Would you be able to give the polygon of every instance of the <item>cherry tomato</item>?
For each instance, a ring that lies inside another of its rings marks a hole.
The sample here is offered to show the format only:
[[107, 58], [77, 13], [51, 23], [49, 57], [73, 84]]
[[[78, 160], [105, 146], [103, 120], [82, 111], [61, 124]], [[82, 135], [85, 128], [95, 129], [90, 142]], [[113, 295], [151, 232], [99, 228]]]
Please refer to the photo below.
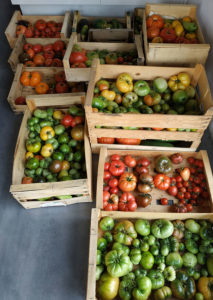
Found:
[[198, 194], [194, 193], [192, 193], [191, 198], [195, 200], [198, 198]]
[[120, 155], [116, 154], [115, 154], [111, 156], [111, 161], [119, 161], [120, 159]]
[[136, 169], [137, 173], [140, 174], [144, 174], [142, 173], [147, 174], [149, 173], [149, 169], [147, 167], [141, 166], [142, 167], [137, 166]]
[[176, 178], [175, 177], [171, 177], [170, 180], [170, 186], [175, 186], [176, 184]]
[[200, 187], [196, 186], [193, 188], [193, 192], [197, 194], [200, 194], [201, 190]]
[[200, 173], [197, 175], [201, 180], [205, 179], [205, 174], [204, 173]]
[[109, 162], [105, 162], [104, 167], [104, 171], [108, 171], [110, 166], [110, 163]]
[[175, 196], [177, 195], [178, 191], [178, 190], [176, 186], [170, 186], [167, 191], [170, 195]]
[[174, 178], [176, 178], [176, 182], [182, 182], [183, 180], [183, 178], [179, 175]]
[[166, 198], [161, 198], [161, 204], [164, 205], [168, 205], [168, 199]]
[[181, 187], [179, 190], [180, 192], [185, 193], [186, 193], [186, 188], [185, 187]]
[[207, 186], [206, 182], [202, 181], [204, 182], [201, 182], [200, 187], [202, 188], [206, 188]]
[[190, 187], [188, 187], [187, 190], [187, 192], [191, 193], [192, 192], [192, 188]]
[[184, 198], [186, 199], [190, 199], [191, 197], [191, 195], [188, 191], [184, 193]]
[[192, 176], [190, 176], [188, 181], [193, 182], [194, 178], [194, 176], [190, 175]]
[[186, 206], [188, 212], [190, 212], [194, 209], [193, 208], [192, 204], [188, 203]]
[[199, 185], [201, 183], [201, 179], [197, 176], [195, 176], [194, 179], [194, 183]]
[[22, 184], [29, 184], [33, 183], [33, 178], [29, 177], [23, 177], [22, 182]]
[[26, 98], [21, 96], [15, 99], [15, 104], [18, 105], [25, 105], [26, 103]]
[[184, 205], [186, 204], [186, 201], [183, 199], [182, 200], [181, 198], [180, 203]]
[[110, 189], [110, 193], [113, 194], [118, 194], [119, 190], [117, 187], [114, 187]]
[[193, 167], [188, 168], [190, 169], [190, 173], [193, 174], [197, 173], [196, 172], [196, 169]]
[[[190, 202], [193, 206], [194, 205], [196, 204], [196, 200], [190, 200]], [[202, 205], [201, 204], [201, 206], [202, 206]]]
[[103, 201], [108, 201], [110, 197], [110, 193], [107, 191], [103, 191]]
[[[118, 180], [115, 178], [111, 179], [109, 181], [109, 185], [112, 189], [113, 188], [118, 186]], [[108, 173], [109, 173], [109, 172], [108, 171]], [[111, 176], [111, 175], [110, 174], [110, 176]]]
[[194, 164], [195, 159], [192, 157], [188, 157], [187, 160], [189, 164]]
[[105, 191], [109, 192], [110, 188], [108, 185], [106, 185], [103, 187], [103, 191]]
[[188, 188], [189, 186], [189, 182], [188, 181], [184, 181], [183, 183], [183, 187]]
[[178, 182], [176, 186], [177, 186], [178, 190], [179, 189], [183, 187], [183, 184], [180, 182]]
[[184, 194], [183, 193], [178, 191], [177, 195], [176, 196], [177, 198], [181, 200], [182, 199], [184, 198]]
[[108, 171], [104, 171], [104, 180], [109, 180], [111, 177], [111, 173]]
[[137, 165], [140, 166], [148, 167], [150, 164], [151, 163], [150, 160], [144, 157], [140, 158], [137, 162]]
[[127, 155], [126, 157], [125, 155], [124, 161], [127, 166], [131, 168], [134, 168], [136, 165], [136, 159], [131, 156], [132, 155]]

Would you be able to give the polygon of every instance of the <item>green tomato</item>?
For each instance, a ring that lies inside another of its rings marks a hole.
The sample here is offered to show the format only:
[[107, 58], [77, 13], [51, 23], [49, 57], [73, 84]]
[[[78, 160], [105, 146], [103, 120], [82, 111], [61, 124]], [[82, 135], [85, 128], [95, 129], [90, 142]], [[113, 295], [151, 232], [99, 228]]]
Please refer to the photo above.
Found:
[[141, 251], [138, 249], [132, 249], [130, 252], [130, 259], [133, 264], [134, 265], [138, 265], [140, 263], [142, 255], [141, 257]]
[[163, 78], [159, 77], [159, 78], [154, 79], [153, 84], [154, 89], [158, 92], [161, 93], [165, 92], [168, 86], [167, 81]]
[[97, 265], [96, 268], [96, 281], [98, 281], [99, 280], [102, 273], [104, 269], [105, 268], [101, 265]]
[[56, 135], [60, 135], [59, 136], [63, 134], [65, 130], [65, 126], [63, 125], [59, 125], [55, 126], [54, 130]]
[[204, 300], [204, 298], [203, 294], [199, 293], [196, 293], [195, 296], [195, 300]]
[[140, 246], [140, 240], [138, 239], [134, 239], [132, 243], [132, 246], [135, 248], [139, 248]]
[[161, 219], [163, 220], [157, 220], [152, 224], [151, 229], [152, 233], [156, 238], [163, 239], [167, 238], [173, 234], [174, 228], [173, 224], [168, 220]]
[[97, 294], [103, 299], [108, 300], [112, 300], [116, 297], [118, 293], [119, 283], [119, 278], [113, 277], [111, 276], [107, 273], [103, 273], [103, 274], [97, 284]]
[[200, 229], [200, 227], [199, 222], [198, 224], [195, 220], [189, 219], [185, 222], [185, 225], [186, 229], [193, 233], [199, 233]]
[[112, 243], [113, 241], [113, 236], [111, 232], [105, 232], [103, 237], [107, 240], [107, 243]]
[[149, 246], [148, 242], [144, 241], [141, 242], [141, 248], [140, 246], [141, 251], [145, 252], [149, 250]]
[[159, 271], [157, 270], [151, 270], [148, 272], [148, 276], [151, 280], [152, 284], [152, 289], [154, 289], [155, 290], [160, 288], [163, 287], [165, 282], [163, 274]]
[[207, 268], [210, 275], [213, 276], [213, 255], [212, 255], [208, 257], [207, 260]]
[[143, 236], [148, 236], [150, 233], [150, 223], [146, 220], [141, 219], [137, 220], [135, 224], [135, 228], [138, 233]]
[[168, 266], [172, 266], [176, 269], [180, 269], [181, 268], [183, 264], [183, 260], [181, 256], [178, 252], [172, 252], [171, 254], [170, 252], [166, 258], [166, 263]]
[[64, 159], [64, 154], [60, 152], [53, 152], [53, 156], [52, 154], [53, 160], [58, 160], [63, 161]]
[[65, 133], [60, 134], [58, 138], [59, 145], [60, 144], [67, 144], [69, 141], [69, 137], [67, 132], [63, 132]]
[[102, 251], [106, 250], [107, 246], [107, 242], [106, 239], [102, 238], [99, 238], [97, 244], [97, 249], [101, 251]]
[[100, 228], [104, 231], [112, 230], [114, 226], [114, 220], [110, 217], [104, 217], [100, 222], [99, 227], [100, 225]]
[[195, 280], [198, 280], [200, 277], [200, 273], [197, 271], [196, 270], [193, 276]]
[[159, 249], [156, 245], [152, 245], [150, 251], [150, 252], [155, 256], [159, 254]]
[[181, 90], [176, 90], [178, 91], [175, 91], [172, 97], [174, 104], [180, 105], [185, 104], [188, 98], [188, 97], [185, 91]]
[[129, 273], [130, 269], [132, 268], [132, 264], [128, 255], [123, 252], [124, 251], [118, 250], [112, 250], [106, 254], [105, 258], [105, 262], [107, 269], [108, 273], [113, 277], [121, 277]]
[[194, 240], [190, 239], [186, 240], [185, 243], [186, 249], [190, 252], [194, 254], [197, 254], [199, 250], [198, 251], [198, 246], [196, 242]]
[[201, 253], [199, 252], [197, 256], [197, 260], [200, 265], [205, 265], [206, 263], [206, 254], [205, 253]]
[[191, 253], [187, 252], [185, 253], [184, 253], [183, 257], [182, 255], [183, 265], [186, 267], [190, 267], [194, 268], [195, 267], [197, 263], [197, 259], [195, 255]]
[[154, 236], [153, 235], [149, 235], [148, 238], [148, 243], [150, 246], [154, 245], [156, 240]]
[[129, 247], [126, 246], [120, 243], [116, 242], [114, 242], [112, 247], [112, 251], [113, 250], [121, 251], [127, 255], [129, 255], [130, 250]]
[[140, 263], [143, 268], [147, 270], [149, 269], [153, 269], [152, 268], [154, 264], [154, 258], [151, 252], [147, 251], [148, 252], [143, 252], [141, 256], [141, 260]]
[[38, 168], [39, 166], [39, 160], [37, 158], [33, 157], [34, 158], [29, 158], [26, 162], [25, 166], [27, 169], [34, 170]]
[[194, 99], [189, 99], [185, 105], [185, 108], [186, 112], [190, 112], [192, 111], [197, 112], [198, 110], [198, 104], [196, 100]]
[[132, 294], [134, 298], [134, 300], [147, 300], [149, 296], [151, 293], [152, 287], [152, 283], [149, 277], [145, 276], [141, 277], [140, 277], [136, 280], [137, 284], [137, 287], [134, 288]]
[[102, 254], [101, 250], [97, 250], [96, 263], [96, 265], [100, 265], [102, 262]]
[[191, 86], [188, 86], [185, 90], [186, 93], [189, 99], [193, 99], [195, 96], [195, 92], [196, 94], [195, 89], [194, 87], [190, 85]]
[[179, 251], [184, 251], [185, 250], [185, 246], [184, 243], [179, 243]]
[[66, 154], [70, 152], [70, 147], [66, 144], [62, 144], [59, 149], [62, 153]]
[[155, 291], [154, 295], [154, 299], [157, 300], [163, 300], [168, 299], [172, 296], [172, 292], [170, 288], [171, 287], [165, 286], [159, 289], [160, 290]]
[[150, 91], [150, 88], [147, 82], [142, 80], [138, 80], [134, 85], [134, 89], [133, 87], [135, 93], [139, 96], [143, 96], [141, 97], [148, 95]]

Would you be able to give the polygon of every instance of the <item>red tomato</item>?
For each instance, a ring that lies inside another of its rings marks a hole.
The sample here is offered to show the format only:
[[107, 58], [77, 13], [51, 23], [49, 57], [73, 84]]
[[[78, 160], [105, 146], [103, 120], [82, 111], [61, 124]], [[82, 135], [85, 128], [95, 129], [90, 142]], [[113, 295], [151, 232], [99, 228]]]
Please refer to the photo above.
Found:
[[79, 52], [72, 52], [70, 56], [70, 62], [71, 64], [80, 63], [84, 63], [86, 60], [87, 62], [87, 58], [83, 53]]
[[186, 213], [187, 211], [187, 209], [185, 205], [181, 203], [179, 204], [175, 204], [173, 207], [174, 212], [182, 213]]
[[104, 171], [104, 181], [107, 180], [109, 180], [111, 177], [111, 175], [109, 171]]
[[110, 163], [109, 162], [105, 162], [104, 167], [104, 171], [108, 171], [110, 166]]
[[53, 49], [53, 45], [52, 44], [48, 44], [43, 46], [43, 51], [45, 52], [54, 50]]
[[103, 188], [103, 191], [105, 191], [109, 192], [110, 191], [110, 187], [107, 185], [106, 184]]
[[53, 59], [51, 58], [49, 58], [45, 60], [45, 66], [50, 67], [52, 65], [53, 61]]
[[118, 203], [119, 199], [118, 195], [114, 194], [111, 195], [107, 192], [102, 192], [104, 193], [108, 193], [108, 194], [103, 196], [103, 206], [104, 210], [109, 211], [114, 211], [118, 209]]
[[146, 21], [146, 24], [148, 28], [151, 27], [155, 27], [162, 28], [164, 25], [164, 20], [160, 15], [154, 14], [150, 16], [149, 16]]
[[29, 184], [33, 183], [33, 178], [29, 177], [23, 177], [22, 182], [22, 184]]
[[47, 25], [45, 21], [42, 19], [40, 19], [36, 21], [35, 25], [36, 29], [39, 29], [37, 30], [41, 31], [45, 29]]
[[176, 186], [170, 186], [167, 191], [170, 195], [175, 196], [176, 196], [178, 191]]
[[63, 65], [62, 60], [58, 58], [54, 58], [52, 64], [53, 67], [63, 67]]
[[198, 194], [197, 194], [193, 192], [191, 196], [192, 200], [193, 198], [194, 200], [198, 198]]
[[207, 186], [206, 182], [201, 182], [200, 187], [202, 188], [206, 188]]
[[44, 52], [43, 57], [44, 55], [45, 59], [52, 58], [54, 58], [55, 54], [53, 50], [49, 50], [49, 51]]
[[113, 155], [112, 155], [110, 159], [112, 160], [110, 161], [119, 161], [120, 159], [120, 155], [116, 154], [115, 154]]
[[157, 27], [149, 27], [147, 30], [147, 36], [149, 40], [153, 40], [152, 39], [159, 36], [160, 34], [160, 29]]
[[137, 207], [137, 202], [136, 204], [135, 198], [131, 193], [127, 192], [122, 194], [119, 200], [118, 206], [119, 210], [124, 211], [135, 211]]
[[187, 190], [187, 192], [191, 193], [192, 192], [192, 188], [190, 187], [188, 187]]
[[51, 20], [47, 22], [47, 25], [49, 28], [56, 27], [57, 23], [54, 21]]
[[184, 198], [184, 194], [181, 192], [179, 190], [176, 196], [177, 198], [181, 200], [182, 199]]
[[184, 198], [186, 199], [190, 199], [191, 198], [191, 194], [187, 191], [186, 193], [185, 191]]
[[181, 198], [180, 203], [185, 205], [186, 203], [186, 202], [183, 198], [182, 200]]
[[56, 85], [55, 90], [56, 88], [56, 93], [67, 93], [69, 89], [69, 87], [67, 83], [63, 82], [58, 82]]
[[26, 105], [26, 98], [21, 96], [15, 99], [15, 104], [18, 105]]
[[196, 194], [200, 194], [201, 192], [201, 188], [197, 186], [196, 185], [193, 189], [193, 192]]
[[28, 49], [33, 49], [33, 45], [29, 43], [25, 43], [23, 47], [23, 48], [26, 53]]
[[98, 143], [105, 144], [114, 144], [115, 140], [115, 138], [107, 137], [100, 137], [102, 138], [98, 138]]
[[193, 174], [197, 173], [196, 172], [196, 169], [193, 167], [188, 168], [190, 169], [190, 173]]
[[185, 187], [181, 187], [179, 190], [180, 192], [185, 193], [186, 192], [186, 188]]
[[57, 72], [54, 77], [55, 81], [58, 82], [65, 82], [66, 81], [65, 72], [63, 71], [59, 71], [61, 72]]
[[194, 164], [195, 159], [192, 157], [188, 157], [187, 160], [189, 164]]
[[202, 180], [206, 178], [204, 173], [199, 173], [197, 176]]
[[188, 181], [184, 181], [183, 183], [183, 187], [188, 188], [189, 186], [189, 182]]
[[135, 177], [133, 173], [131, 173], [127, 172], [122, 174], [119, 180], [119, 187], [121, 191], [128, 192], [134, 191], [136, 187], [137, 181], [136, 175]]
[[53, 47], [54, 51], [59, 52], [57, 51], [62, 51], [65, 47], [65, 45], [63, 41], [61, 40], [57, 40], [59, 41], [54, 42]]
[[[118, 180], [116, 178], [112, 178], [114, 179], [109, 180], [109, 185], [112, 189], [113, 188], [118, 186]], [[108, 172], [110, 175], [111, 178], [111, 174]]]
[[174, 29], [172, 28], [163, 28], [160, 33], [160, 37], [164, 39], [162, 40], [167, 43], [171, 43], [175, 41], [176, 37], [176, 34]]
[[181, 176], [179, 175], [174, 178], [176, 178], [176, 182], [182, 182], [183, 180]]
[[[190, 200], [190, 204], [195, 205], [196, 204], [196, 200]], [[200, 202], [200, 199], [198, 203], [201, 207], [203, 204], [202, 202], [201, 204], [202, 200]]]
[[176, 154], [172, 154], [170, 158], [173, 164], [178, 164], [182, 163], [183, 159], [183, 158], [182, 154], [178, 153], [174, 153]]
[[175, 186], [176, 184], [176, 178], [175, 177], [171, 177], [170, 180], [170, 184], [171, 186]]
[[74, 119], [75, 124], [78, 125], [83, 123], [84, 122], [84, 118], [81, 116], [75, 116]]
[[106, 191], [103, 191], [103, 201], [108, 201], [110, 197], [110, 193]]
[[183, 186], [184, 185], [180, 182], [179, 181], [176, 185], [178, 189], [182, 188]]
[[136, 164], [136, 159], [131, 156], [132, 155], [127, 155], [126, 157], [125, 155], [124, 161], [127, 166], [131, 168], [134, 168]]
[[32, 38], [34, 36], [34, 32], [33, 28], [30, 27], [26, 28], [26, 29], [24, 34], [26, 38]]
[[143, 167], [141, 167], [137, 166], [136, 169], [137, 173], [140, 174], [148, 174], [149, 173], [149, 169], [146, 167], [141, 166]]
[[32, 50], [33, 49], [35, 53], [39, 53], [42, 52], [43, 47], [39, 44], [36, 44], [32, 46]]
[[114, 161], [114, 159], [111, 163], [109, 170], [112, 175], [118, 177], [116, 176], [120, 176], [124, 173], [125, 169], [125, 166], [123, 162], [119, 160]]
[[170, 179], [167, 175], [163, 174], [158, 174], [154, 176], [154, 183], [155, 187], [161, 190], [167, 190], [169, 188], [170, 184]]
[[143, 157], [138, 160], [137, 161], [137, 166], [141, 166], [148, 167], [150, 164], [151, 163], [150, 160], [144, 157]]
[[201, 179], [197, 176], [195, 176], [194, 179], [194, 183], [199, 185], [201, 183]]
[[193, 209], [193, 208], [192, 204], [187, 203], [189, 204], [186, 205], [187, 211], [187, 212], [191, 212]]
[[65, 126], [67, 128], [72, 126], [74, 119], [70, 114], [66, 114], [66, 116], [65, 114], [62, 120], [61, 119], [61, 124]]
[[168, 199], [166, 198], [161, 198], [161, 204], [164, 205], [168, 205]]
[[117, 187], [114, 187], [110, 189], [110, 193], [113, 194], [118, 194], [119, 190]]

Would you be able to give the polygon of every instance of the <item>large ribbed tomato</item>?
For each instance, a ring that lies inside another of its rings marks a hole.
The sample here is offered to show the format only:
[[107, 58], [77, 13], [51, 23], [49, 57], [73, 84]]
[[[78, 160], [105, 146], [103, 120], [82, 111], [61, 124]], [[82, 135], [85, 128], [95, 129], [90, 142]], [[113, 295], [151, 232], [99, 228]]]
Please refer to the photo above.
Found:
[[134, 191], [136, 187], [137, 182], [137, 178], [136, 177], [133, 173], [125, 172], [126, 173], [122, 174], [119, 180], [119, 184], [118, 185], [121, 190], [125, 192], [127, 192]]

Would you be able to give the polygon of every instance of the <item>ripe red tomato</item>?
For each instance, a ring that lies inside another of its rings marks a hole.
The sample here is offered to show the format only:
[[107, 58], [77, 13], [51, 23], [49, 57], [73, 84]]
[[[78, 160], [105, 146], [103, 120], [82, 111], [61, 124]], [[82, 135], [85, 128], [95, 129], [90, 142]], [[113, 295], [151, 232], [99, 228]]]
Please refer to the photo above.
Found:
[[102, 137], [98, 138], [98, 143], [105, 144], [114, 144], [115, 140], [115, 138], [107, 137]]
[[161, 190], [167, 190], [169, 188], [170, 184], [170, 179], [167, 175], [163, 174], [158, 174], [156, 175], [155, 175], [153, 179], [154, 179], [154, 183], [155, 187]]
[[204, 180], [206, 178], [204, 173], [199, 173], [197, 176], [202, 180]]
[[177, 198], [181, 200], [182, 199], [184, 198], [184, 194], [181, 192], [179, 190], [176, 196]]
[[173, 207], [174, 212], [182, 213], [186, 213], [187, 211], [187, 209], [185, 205], [181, 203], [179, 204], [175, 204]]
[[118, 195], [114, 194], [110, 195], [110, 193], [104, 191], [103, 194], [103, 209], [107, 211], [114, 211], [118, 209], [118, 202], [119, 200]]
[[59, 41], [54, 42], [53, 47], [54, 51], [58, 52], [63, 50], [65, 47], [65, 45], [63, 41], [61, 40], [57, 40]]
[[53, 49], [53, 45], [52, 44], [48, 44], [43, 46], [43, 51], [45, 52], [54, 50]]
[[148, 174], [149, 173], [149, 169], [146, 167], [141, 166], [143, 167], [141, 167], [137, 166], [136, 169], [137, 173], [140, 174]]
[[109, 168], [109, 170], [112, 175], [118, 177], [116, 176], [120, 176], [124, 173], [125, 169], [125, 166], [123, 162], [119, 160], [113, 160], [111, 163], [111, 164]]
[[39, 29], [37, 30], [41, 31], [45, 29], [47, 25], [45, 21], [42, 19], [40, 19], [36, 21], [35, 25], [36, 29]]
[[164, 20], [160, 15], [154, 14], [150, 16], [149, 16], [146, 21], [146, 24], [148, 28], [151, 27], [155, 27], [162, 28], [164, 24]]
[[176, 178], [175, 177], [171, 177], [170, 180], [170, 184], [171, 186], [175, 186], [176, 184]]
[[189, 182], [188, 181], [184, 181], [183, 184], [184, 187], [187, 188], [189, 187]]
[[43, 48], [40, 44], [36, 44], [32, 46], [32, 50], [33, 49], [35, 53], [39, 53], [42, 52]]
[[133, 173], [131, 173], [127, 172], [122, 174], [119, 180], [119, 187], [121, 191], [128, 192], [134, 191], [136, 187], [137, 181], [136, 175], [135, 177]]
[[178, 189], [182, 188], [183, 186], [184, 185], [180, 182], [179, 181], [176, 185]]
[[63, 65], [62, 60], [58, 58], [54, 58], [52, 64], [53, 67], [63, 67]]
[[193, 192], [191, 196], [192, 200], [193, 198], [194, 200], [198, 198], [198, 194], [197, 194]]
[[119, 190], [117, 187], [114, 187], [110, 189], [110, 193], [113, 194], [118, 194]]
[[22, 182], [22, 184], [29, 184], [33, 183], [33, 178], [29, 177], [23, 177]]
[[107, 185], [106, 184], [103, 188], [103, 191], [105, 191], [109, 192], [110, 191], [110, 187]]
[[18, 105], [26, 105], [26, 98], [21, 96], [15, 99], [15, 104]]
[[184, 198], [186, 199], [190, 199], [191, 198], [191, 194], [187, 191], [186, 193], [185, 191]]
[[194, 180], [194, 183], [199, 185], [201, 182], [201, 181], [200, 177], [196, 176], [195, 175], [193, 182]]
[[74, 119], [75, 124], [78, 125], [83, 123], [84, 122], [84, 118], [81, 116], [75, 116]]
[[109, 162], [105, 162], [104, 167], [104, 171], [108, 171], [110, 166], [110, 163]]
[[119, 161], [120, 159], [120, 155], [116, 154], [115, 154], [113, 155], [112, 155], [110, 159], [112, 160], [110, 161]]
[[160, 29], [157, 27], [149, 27], [147, 30], [147, 36], [149, 40], [153, 40], [152, 39], [159, 36], [160, 34]]
[[23, 47], [23, 48], [26, 53], [28, 49], [33, 49], [33, 45], [29, 43], [25, 43]]
[[140, 166], [138, 167], [142, 166], [147, 167], [151, 164], [150, 160], [144, 157], [143, 157], [138, 160], [137, 161], [137, 166]]
[[111, 175], [109, 171], [104, 171], [104, 178], [103, 176], [104, 180], [104, 181], [108, 181], [111, 177]]
[[190, 173], [193, 174], [197, 173], [196, 172], [196, 169], [193, 167], [188, 168], [190, 169]]
[[188, 157], [187, 160], [189, 164], [194, 164], [195, 159], [192, 157]]
[[53, 60], [52, 58], [49, 58], [45, 60], [45, 66], [49, 67], [52, 66]]
[[206, 188], [207, 186], [206, 182], [202, 181], [204, 182], [201, 182], [200, 187], [202, 188]]
[[58, 24], [54, 21], [51, 20], [47, 22], [47, 26], [50, 28], [58, 26], [56, 25]]
[[183, 180], [181, 176], [179, 175], [174, 178], [176, 178], [176, 182], [182, 182]]
[[188, 203], [186, 206], [187, 210], [187, 212], [191, 212], [193, 209], [193, 208], [192, 204]]
[[56, 93], [67, 93], [69, 89], [69, 87], [67, 83], [65, 82], [58, 82], [56, 85], [55, 90], [56, 88]]
[[55, 81], [58, 82], [65, 82], [66, 81], [65, 72], [63, 71], [59, 71], [61, 72], [57, 72], [54, 77]]
[[176, 186], [170, 186], [167, 191], [170, 195], [175, 196], [177, 195], [178, 190]]
[[124, 161], [127, 166], [131, 168], [134, 168], [136, 164], [136, 159], [131, 156], [132, 155], [127, 155], [126, 157], [125, 155]]
[[166, 198], [161, 198], [161, 204], [164, 205], [168, 205], [168, 199]]
[[124, 211], [135, 211], [137, 207], [137, 202], [136, 204], [135, 198], [131, 193], [127, 192], [122, 194], [119, 200], [118, 206], [119, 210]]
[[160, 37], [164, 39], [162, 40], [167, 43], [171, 43], [175, 41], [176, 37], [176, 34], [174, 29], [172, 28], [163, 28], [160, 33]]
[[44, 52], [43, 57], [44, 55], [45, 59], [54, 58], [55, 54], [53, 50], [49, 50], [49, 51]]
[[79, 63], [83, 63], [88, 60], [87, 59], [87, 58], [83, 53], [79, 52], [72, 52], [70, 56], [70, 60], [69, 58], [71, 64]]
[[183, 158], [182, 154], [178, 153], [174, 153], [176, 154], [172, 154], [170, 158], [173, 164], [178, 164], [182, 163], [183, 159]]
[[30, 27], [26, 28], [26, 29], [24, 34], [26, 38], [32, 38], [34, 36], [34, 32], [33, 28]]
[[66, 116], [65, 114], [62, 120], [61, 119], [61, 124], [65, 126], [67, 128], [72, 126], [73, 128], [72, 124], [73, 126], [74, 119], [70, 114], [66, 114]]
[[186, 192], [186, 188], [185, 187], [181, 187], [179, 190], [180, 192], [185, 193]]
[[[110, 187], [113, 188], [118, 186], [118, 179], [114, 178], [112, 179], [110, 179], [108, 184], [109, 184]], [[110, 175], [111, 178], [111, 174], [107, 171]]]
[[196, 185], [193, 189], [193, 192], [196, 194], [200, 194], [201, 192], [201, 188], [197, 186]]
[[182, 200], [181, 198], [180, 203], [185, 205], [186, 203], [186, 202], [183, 198]]

